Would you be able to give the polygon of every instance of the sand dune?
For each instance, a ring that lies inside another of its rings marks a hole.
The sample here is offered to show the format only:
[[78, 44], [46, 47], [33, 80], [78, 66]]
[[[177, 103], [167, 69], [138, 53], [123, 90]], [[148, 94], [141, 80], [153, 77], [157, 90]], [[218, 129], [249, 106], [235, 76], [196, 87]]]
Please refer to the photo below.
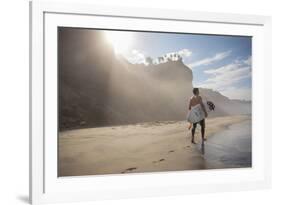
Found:
[[[157, 121], [123, 126], [105, 127], [64, 131], [59, 133], [59, 176], [72, 176], [85, 175], [108, 174], [115, 174], [139, 172], [167, 171], [186, 170], [203, 169], [221, 167], [220, 165], [208, 165], [197, 146], [193, 146], [190, 142], [191, 135], [187, 128], [187, 123], [184, 121]], [[227, 126], [251, 119], [247, 116], [241, 115], [237, 116], [220, 117], [207, 119], [206, 124], [206, 136], [208, 137], [227, 128]], [[200, 136], [199, 129], [197, 129], [196, 138], [197, 143], [201, 141]]]

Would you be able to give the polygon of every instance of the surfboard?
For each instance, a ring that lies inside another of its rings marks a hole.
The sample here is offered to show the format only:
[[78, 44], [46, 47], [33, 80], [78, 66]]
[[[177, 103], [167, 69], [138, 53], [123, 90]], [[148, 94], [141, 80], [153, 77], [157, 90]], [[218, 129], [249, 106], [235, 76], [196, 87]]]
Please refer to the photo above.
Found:
[[195, 123], [200, 121], [204, 119], [205, 118], [205, 114], [203, 110], [201, 105], [199, 104], [195, 106], [191, 108], [192, 109], [188, 112], [187, 119], [188, 122]]

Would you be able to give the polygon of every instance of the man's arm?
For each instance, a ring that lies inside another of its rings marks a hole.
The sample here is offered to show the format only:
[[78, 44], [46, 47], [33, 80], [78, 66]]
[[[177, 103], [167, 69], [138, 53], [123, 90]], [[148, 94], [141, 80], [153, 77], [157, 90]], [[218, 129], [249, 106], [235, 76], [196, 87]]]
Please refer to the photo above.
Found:
[[204, 112], [206, 117], [208, 117], [208, 113], [207, 112], [204, 104], [203, 103], [201, 96], [199, 96], [199, 102]]

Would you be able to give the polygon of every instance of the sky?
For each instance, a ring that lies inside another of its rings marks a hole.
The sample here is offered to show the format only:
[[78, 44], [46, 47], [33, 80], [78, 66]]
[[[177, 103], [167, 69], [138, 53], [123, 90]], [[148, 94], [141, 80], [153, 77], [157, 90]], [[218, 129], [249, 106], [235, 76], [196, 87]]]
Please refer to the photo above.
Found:
[[166, 54], [177, 53], [182, 57], [184, 64], [188, 66], [193, 72], [193, 86], [207, 88], [215, 90], [232, 99], [251, 100], [251, 78], [252, 62], [251, 64], [252, 48], [251, 37], [239, 36], [205, 35], [195, 34], [144, 32], [118, 31], [108, 31], [107, 34], [109, 40], [113, 45], [116, 53], [123, 56], [132, 63], [146, 63], [145, 58], [150, 57], [154, 59], [157, 64], [157, 58]]

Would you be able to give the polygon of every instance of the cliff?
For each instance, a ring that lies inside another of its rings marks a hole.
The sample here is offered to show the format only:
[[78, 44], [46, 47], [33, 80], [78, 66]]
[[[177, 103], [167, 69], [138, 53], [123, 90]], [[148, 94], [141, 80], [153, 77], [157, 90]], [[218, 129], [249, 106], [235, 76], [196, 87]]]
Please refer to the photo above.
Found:
[[[151, 121], [182, 120], [186, 118], [188, 100], [192, 94], [192, 81], [193, 79], [192, 70], [185, 65], [181, 59], [155, 65], [132, 64], [119, 57], [115, 56], [113, 49], [107, 42], [102, 32], [95, 32], [85, 29], [59, 28], [58, 54], [59, 64], [59, 126], [61, 130], [66, 129], [128, 124]], [[237, 114], [246, 114], [250, 113], [250, 103], [231, 100], [217, 92], [207, 89], [200, 89], [202, 96], [207, 98], [216, 104], [216, 111], [211, 115], [218, 116]]]

